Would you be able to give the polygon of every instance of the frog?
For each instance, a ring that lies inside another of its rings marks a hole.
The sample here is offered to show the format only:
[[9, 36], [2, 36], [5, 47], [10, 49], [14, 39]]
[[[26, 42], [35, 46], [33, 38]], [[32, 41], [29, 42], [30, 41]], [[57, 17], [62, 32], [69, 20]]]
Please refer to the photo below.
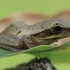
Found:
[[21, 21], [11, 23], [10, 25], [3, 30], [0, 34], [0, 47], [8, 50], [17, 51], [21, 51], [36, 47], [36, 46], [43, 45], [49, 45], [59, 40], [60, 39], [65, 38], [70, 36], [70, 25], [65, 19], [61, 18], [59, 19], [45, 20], [46, 21], [39, 22], [32, 25], [28, 25]]

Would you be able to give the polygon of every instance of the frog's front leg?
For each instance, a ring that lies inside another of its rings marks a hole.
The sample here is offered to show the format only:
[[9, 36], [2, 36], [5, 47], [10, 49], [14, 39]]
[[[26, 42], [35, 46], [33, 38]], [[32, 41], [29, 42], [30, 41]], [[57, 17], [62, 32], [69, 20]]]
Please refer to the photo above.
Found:
[[[27, 49], [26, 44], [17, 36], [9, 34], [0, 34], [0, 47], [10, 50], [15, 51], [20, 51], [24, 49]], [[23, 49], [23, 47], [24, 47], [24, 48]]]

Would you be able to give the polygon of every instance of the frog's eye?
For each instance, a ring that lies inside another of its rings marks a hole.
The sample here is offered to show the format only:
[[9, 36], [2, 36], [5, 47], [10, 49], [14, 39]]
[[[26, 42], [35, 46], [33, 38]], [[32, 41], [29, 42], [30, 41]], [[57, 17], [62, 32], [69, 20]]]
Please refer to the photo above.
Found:
[[56, 34], [61, 32], [63, 28], [63, 25], [59, 24], [61, 23], [57, 23], [53, 25], [52, 28], [51, 28], [53, 33], [57, 33]]

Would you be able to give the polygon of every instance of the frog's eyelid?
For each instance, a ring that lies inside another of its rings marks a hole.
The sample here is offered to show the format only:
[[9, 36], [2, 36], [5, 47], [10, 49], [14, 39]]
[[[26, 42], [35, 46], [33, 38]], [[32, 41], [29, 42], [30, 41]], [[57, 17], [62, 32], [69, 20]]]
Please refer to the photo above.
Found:
[[50, 25], [52, 26], [49, 26], [49, 29], [58, 23], [60, 26], [61, 24], [63, 28], [63, 25], [59, 22], [55, 22]]

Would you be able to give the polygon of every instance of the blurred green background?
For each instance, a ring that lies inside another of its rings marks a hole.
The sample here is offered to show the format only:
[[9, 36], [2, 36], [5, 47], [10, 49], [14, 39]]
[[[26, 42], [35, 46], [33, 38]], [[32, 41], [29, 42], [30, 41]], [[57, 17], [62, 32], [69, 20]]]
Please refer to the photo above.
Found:
[[[70, 0], [0, 0], [0, 19], [6, 18], [8, 16], [14, 13], [19, 12], [24, 12], [24, 13], [28, 12], [32, 12], [36, 13], [45, 14], [51, 16], [55, 15], [61, 12], [61, 11], [70, 10]], [[60, 70], [66, 70], [69, 66], [69, 64], [64, 64], [65, 65], [62, 64], [56, 64], [56, 66], [60, 68]], [[15, 61], [14, 60], [8, 59], [7, 58], [8, 63], [5, 64], [8, 65], [12, 65], [16, 63], [12, 63]], [[21, 56], [17, 56], [20, 57], [17, 59], [16, 59], [16, 55], [14, 59], [17, 61], [14, 62], [17, 62], [18, 60], [19, 58], [19, 61], [21, 60]], [[3, 62], [4, 60], [1, 62], [0, 63], [1, 63], [0, 66], [2, 67], [3, 66]], [[65, 66], [67, 67], [65, 69], [63, 68]], [[0, 61], [2, 59], [1, 57]], [[27, 57], [28, 58], [30, 55]], [[63, 67], [62, 66], [63, 65]]]
[[70, 8], [70, 0], [0, 0], [0, 19], [4, 18], [12, 14], [12, 13], [21, 12], [32, 12], [45, 14], [52, 15], [58, 14], [60, 12], [65, 10], [69, 10]]

